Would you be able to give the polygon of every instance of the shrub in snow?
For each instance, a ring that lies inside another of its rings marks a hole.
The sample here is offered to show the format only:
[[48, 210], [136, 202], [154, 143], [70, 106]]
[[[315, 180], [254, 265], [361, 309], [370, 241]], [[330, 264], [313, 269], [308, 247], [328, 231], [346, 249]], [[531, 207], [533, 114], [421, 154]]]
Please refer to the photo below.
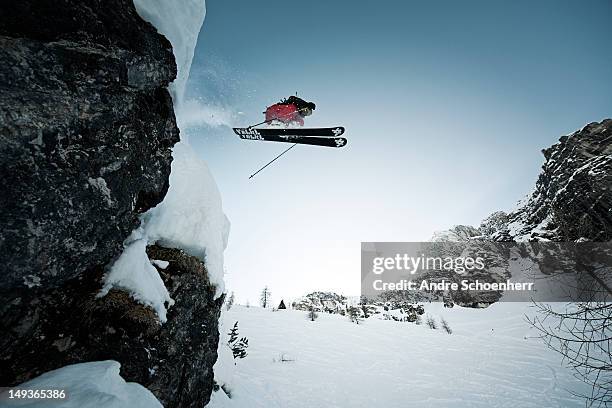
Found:
[[376, 306], [369, 304], [363, 304], [359, 306], [362, 310], [363, 315], [366, 319], [377, 313], [378, 313], [378, 309]]
[[296, 359], [292, 358], [285, 353], [280, 353], [280, 354], [277, 358], [273, 358], [273, 362], [294, 362], [295, 360]]
[[312, 307], [311, 308], [308, 313], [308, 318], [310, 321], [314, 321], [318, 318], [318, 314], [315, 309], [316, 308]]
[[235, 299], [233, 290], [228, 298], [227, 297], [226, 304], [226, 310], [228, 310], [229, 311], [233, 305]]
[[347, 309], [347, 313], [351, 322], [358, 324], [363, 320], [361, 308], [352, 306], [351, 306]]
[[426, 319], [426, 323], [429, 328], [434, 330], [438, 328], [437, 324], [434, 318], [433, 317], [428, 315]]
[[441, 322], [442, 327], [448, 334], [452, 334], [452, 330], [449, 325], [447, 321], [443, 318], [442, 317]]
[[409, 322], [416, 322], [417, 319], [419, 315], [413, 311], [410, 311], [410, 312], [406, 314], [406, 321]]
[[228, 334], [229, 336], [228, 345], [232, 351], [234, 359], [240, 358], [241, 360], [247, 356], [248, 340], [245, 336], [239, 339], [238, 328], [238, 321], [236, 321], [233, 327]]
[[416, 314], [418, 315], [416, 315], [416, 320], [413, 322], [417, 325], [421, 325], [422, 323], [422, 319], [421, 315]]

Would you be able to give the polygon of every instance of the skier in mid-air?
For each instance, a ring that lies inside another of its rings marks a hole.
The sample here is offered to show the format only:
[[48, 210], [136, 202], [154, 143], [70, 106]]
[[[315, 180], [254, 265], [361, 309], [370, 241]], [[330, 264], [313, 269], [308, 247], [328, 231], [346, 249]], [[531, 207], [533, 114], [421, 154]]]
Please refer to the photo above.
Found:
[[286, 125], [295, 125], [304, 126], [304, 118], [311, 115], [316, 106], [313, 102], [308, 102], [296, 96], [291, 96], [279, 102], [268, 107], [265, 112], [265, 119], [267, 123], [272, 123], [276, 122]]
[[[313, 102], [306, 101], [296, 96], [290, 96], [277, 103], [266, 108], [265, 115], [265, 121], [247, 127], [233, 128], [234, 133], [245, 140], [277, 142], [332, 147], [337, 148], [344, 147], [347, 143], [347, 139], [342, 136], [345, 130], [342, 126], [310, 128], [304, 128], [304, 118], [311, 115], [316, 106]], [[257, 127], [266, 124], [280, 124], [280, 126]]]

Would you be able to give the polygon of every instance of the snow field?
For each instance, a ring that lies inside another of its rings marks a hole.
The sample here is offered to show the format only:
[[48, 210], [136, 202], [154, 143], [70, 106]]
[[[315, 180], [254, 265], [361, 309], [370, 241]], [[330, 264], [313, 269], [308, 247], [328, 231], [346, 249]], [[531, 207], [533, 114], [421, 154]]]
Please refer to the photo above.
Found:
[[[524, 320], [524, 314], [531, 310], [525, 303], [498, 303], [485, 310], [458, 308], [446, 309], [440, 304], [426, 304], [422, 325], [369, 318], [359, 325], [350, 322], [346, 317], [321, 313], [316, 322], [306, 320], [306, 311], [274, 311], [236, 306], [224, 314], [225, 330], [239, 320], [240, 335], [249, 337], [248, 357], [237, 361], [232, 377], [228, 380], [233, 399], [228, 399], [222, 391], [214, 393], [209, 407], [281, 407], [286, 408], [309, 407], [513, 407], [579, 407], [585, 404], [566, 390], [584, 391], [584, 386], [572, 377], [569, 370], [561, 366], [560, 356], [546, 348]], [[445, 317], [453, 331], [452, 336], [441, 330], [431, 330], [423, 323], [427, 315], [432, 315], [440, 326], [440, 317]], [[282, 355], [293, 362], [279, 362]], [[234, 364], [231, 360], [221, 364]]]

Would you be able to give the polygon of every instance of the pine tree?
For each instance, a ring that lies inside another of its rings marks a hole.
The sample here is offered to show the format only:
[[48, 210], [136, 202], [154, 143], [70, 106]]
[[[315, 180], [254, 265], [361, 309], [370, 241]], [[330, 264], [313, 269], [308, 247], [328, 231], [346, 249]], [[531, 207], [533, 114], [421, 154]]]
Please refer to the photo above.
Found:
[[260, 298], [260, 303], [263, 308], [265, 308], [269, 305], [271, 298], [271, 293], [267, 286], [262, 290]]
[[358, 324], [362, 321], [361, 310], [359, 307], [355, 307], [351, 306], [347, 310], [350, 321], [355, 323]]
[[238, 321], [236, 321], [233, 327], [228, 334], [229, 336], [228, 345], [232, 351], [234, 359], [240, 358], [241, 360], [247, 356], [248, 338], [244, 337], [239, 339], [238, 328]]
[[235, 342], [238, 338], [238, 321], [236, 321], [233, 327], [228, 334], [229, 336], [228, 345], [230, 345]]

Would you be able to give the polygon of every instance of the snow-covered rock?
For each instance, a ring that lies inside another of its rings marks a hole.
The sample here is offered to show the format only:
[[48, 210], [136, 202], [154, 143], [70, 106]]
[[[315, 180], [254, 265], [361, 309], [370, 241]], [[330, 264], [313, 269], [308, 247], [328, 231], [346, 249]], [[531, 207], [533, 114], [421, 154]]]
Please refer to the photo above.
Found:
[[17, 7], [2, 1], [0, 8], [2, 18], [0, 80], [3, 85], [0, 101], [1, 146], [0, 159], [0, 208], [0, 287], [8, 292], [37, 281], [40, 288], [57, 287], [99, 265], [106, 264], [121, 253], [122, 243], [138, 224], [139, 215], [161, 202], [168, 188], [172, 147], [180, 138], [174, 118], [172, 100], [166, 86], [175, 78], [176, 71], [169, 42], [139, 17], [134, 8], [123, 0], [113, 0], [89, 6], [75, 0], [67, 0], [48, 8], [43, 0], [22, 0]]
[[520, 203], [519, 207], [508, 215], [508, 233], [506, 239], [521, 241], [528, 240], [572, 241], [585, 240], [603, 242], [612, 239], [612, 161], [612, 118], [603, 121], [591, 123], [570, 135], [561, 137], [558, 143], [543, 151], [545, 162], [533, 193]]
[[162, 246], [182, 249], [187, 253], [205, 261], [210, 281], [217, 286], [217, 294], [221, 295], [224, 290], [223, 270], [224, 258], [223, 253], [227, 244], [230, 224], [222, 209], [222, 200], [216, 184], [205, 162], [201, 160], [189, 145], [182, 142], [175, 146], [173, 153], [174, 160], [170, 177], [170, 189], [163, 202], [142, 217], [144, 232], [150, 243], [157, 243]]
[[[142, 238], [148, 244], [158, 244], [166, 247], [182, 249], [187, 253], [200, 259], [206, 263], [210, 282], [216, 285], [217, 297], [224, 293], [223, 266], [223, 253], [227, 245], [230, 224], [222, 209], [222, 200], [216, 184], [205, 162], [195, 153], [185, 139], [174, 146], [172, 167], [169, 183], [169, 189], [163, 202], [141, 217], [142, 224], [141, 228]], [[158, 0], [133, 0], [139, 14], [170, 40], [176, 59], [178, 74], [171, 87], [175, 109], [178, 118], [183, 105], [184, 93], [199, 32], [205, 16], [205, 0], [166, 1]], [[165, 298], [165, 290], [160, 279], [141, 280], [146, 287], [140, 288], [136, 285], [122, 286], [133, 294], [134, 298], [140, 300], [145, 304], [154, 306], [162, 322], [165, 320], [166, 309], [164, 305], [171, 306], [172, 302]], [[146, 256], [146, 246], [137, 245], [128, 240], [125, 244], [125, 252], [130, 252], [132, 258]], [[118, 287], [113, 279], [113, 272], [122, 269], [114, 265], [105, 279], [105, 293], [114, 286]], [[144, 292], [160, 294], [154, 299], [144, 296]], [[126, 258], [124, 253], [116, 262]], [[136, 254], [136, 249], [140, 249], [140, 254]]]
[[204, 20], [206, 11], [205, 0], [134, 0], [134, 4], [138, 13], [144, 20], [149, 22], [171, 42], [177, 66], [177, 76], [174, 82], [169, 86], [175, 103], [175, 110], [179, 110], [184, 98], [185, 90], [199, 33]]
[[545, 161], [533, 191], [518, 202], [516, 208], [508, 214], [501, 211], [495, 212], [483, 220], [478, 228], [467, 226], [456, 226], [449, 230], [435, 233], [431, 241], [459, 242], [477, 238], [490, 239], [497, 241], [589, 241], [604, 242], [612, 239], [612, 157], [612, 119], [606, 119], [601, 122], [594, 122], [571, 134], [560, 138], [559, 142], [543, 150]]
[[[3, 89], [0, 99], [0, 120], [4, 127], [0, 165], [3, 169], [3, 227], [0, 233], [0, 302], [1, 356], [0, 384], [23, 383], [44, 372], [81, 361], [94, 361], [103, 356], [120, 362], [124, 379], [146, 385], [165, 406], [203, 407], [210, 398], [218, 339], [218, 318], [221, 305], [222, 251], [227, 240], [227, 223], [216, 186], [198, 158], [185, 147], [175, 150], [172, 168], [191, 169], [197, 173], [178, 172], [170, 181], [172, 146], [179, 140], [176, 118], [204, 13], [204, 0], [137, 1], [138, 11], [157, 27], [142, 20], [132, 0], [107, 0], [99, 3], [67, 0], [49, 5], [43, 0], [22, 0], [19, 5], [0, 3], [3, 26], [0, 41], [4, 63], [0, 67]], [[200, 220], [189, 219], [199, 230], [180, 237], [171, 227], [186, 227], [176, 220], [185, 215], [200, 215]], [[203, 182], [194, 184], [196, 191], [185, 191], [180, 175]], [[174, 196], [153, 214], [146, 212], [161, 203], [169, 188]], [[151, 245], [156, 241], [185, 246], [184, 250]], [[179, 206], [180, 197], [193, 197], [186, 208]], [[194, 209], [196, 198], [205, 205], [206, 213]], [[135, 406], [127, 399], [122, 406]], [[171, 42], [178, 61], [175, 65]]]
[[317, 291], [307, 294], [307, 295], [292, 302], [292, 308], [298, 310], [309, 311], [312, 309], [319, 312], [338, 313], [345, 313], [347, 306], [347, 299], [345, 296], [332, 292], [325, 292]]
[[139, 302], [154, 309], [159, 317], [161, 323], [167, 322], [166, 313], [166, 305], [170, 306], [175, 303], [171, 298], [157, 270], [147, 256], [146, 249], [148, 242], [143, 236], [142, 229], [137, 229], [130, 237], [122, 254], [114, 263], [104, 279], [104, 285], [97, 297], [106, 296], [112, 288], [118, 288], [129, 292]]
[[479, 230], [471, 226], [461, 225], [457, 225], [448, 230], [434, 232], [431, 241], [436, 242], [464, 242], [469, 240], [473, 238], [481, 236], [482, 234]]

